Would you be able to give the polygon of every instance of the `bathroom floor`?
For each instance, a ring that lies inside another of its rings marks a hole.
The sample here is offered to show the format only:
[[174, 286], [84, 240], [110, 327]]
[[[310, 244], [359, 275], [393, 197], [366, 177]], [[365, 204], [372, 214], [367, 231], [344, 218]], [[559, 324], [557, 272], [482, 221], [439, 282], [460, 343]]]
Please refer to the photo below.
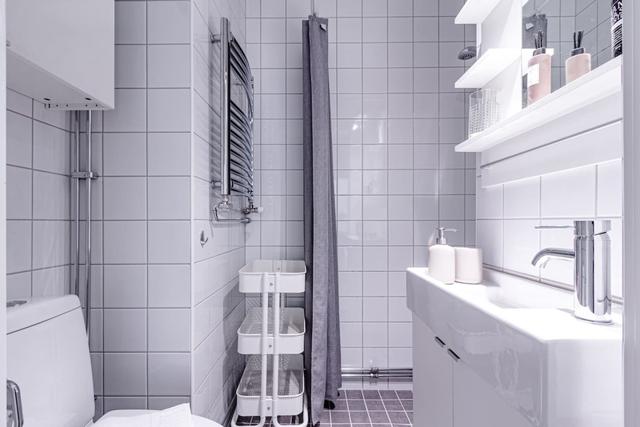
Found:
[[[405, 390], [394, 391], [390, 390], [346, 390], [337, 401], [335, 409], [324, 413], [320, 423], [320, 427], [380, 427], [411, 426], [413, 417], [413, 395], [411, 391]], [[242, 425], [249, 426], [257, 424], [258, 419], [245, 419], [237, 424]], [[280, 424], [288, 424], [285, 420], [280, 419]]]

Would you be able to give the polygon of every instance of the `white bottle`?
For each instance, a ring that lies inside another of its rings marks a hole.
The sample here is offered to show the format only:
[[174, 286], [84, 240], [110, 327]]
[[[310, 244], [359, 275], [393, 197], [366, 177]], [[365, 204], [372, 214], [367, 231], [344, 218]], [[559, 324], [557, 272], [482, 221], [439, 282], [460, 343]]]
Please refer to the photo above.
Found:
[[456, 272], [455, 263], [455, 251], [451, 246], [447, 245], [445, 234], [447, 232], [454, 232], [458, 230], [439, 227], [437, 230], [436, 244], [431, 246], [429, 249], [429, 262], [428, 260], [429, 275], [434, 278], [446, 284], [451, 284], [455, 282], [455, 276]]

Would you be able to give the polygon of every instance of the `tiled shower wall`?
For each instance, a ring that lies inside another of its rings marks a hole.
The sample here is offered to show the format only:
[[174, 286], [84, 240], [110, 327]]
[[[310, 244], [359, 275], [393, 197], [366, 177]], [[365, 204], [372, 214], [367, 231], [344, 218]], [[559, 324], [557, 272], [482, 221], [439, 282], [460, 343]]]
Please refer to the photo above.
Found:
[[[100, 177], [93, 182], [92, 212], [93, 226], [92, 323], [90, 344], [98, 415], [109, 410], [123, 408], [160, 408], [191, 400], [195, 413], [223, 422], [244, 360], [236, 352], [235, 331], [244, 314], [244, 300], [237, 292], [237, 272], [244, 262], [244, 225], [220, 226], [210, 223], [209, 207], [217, 198], [209, 183], [219, 176], [219, 115], [218, 60], [209, 42], [209, 32], [217, 31], [220, 16], [231, 16], [233, 29], [241, 41], [244, 37], [244, 4], [230, 0], [190, 1], [137, 1], [116, 1], [116, 110], [93, 113], [93, 169]], [[72, 291], [71, 254], [73, 205], [71, 193], [71, 113], [45, 110], [41, 104], [9, 90], [8, 99], [8, 298], [64, 294]], [[81, 138], [86, 141], [85, 112]], [[201, 232], [208, 243], [200, 246]], [[82, 201], [82, 220], [87, 217]], [[84, 240], [84, 220], [80, 236]]]
[[71, 259], [70, 254], [70, 222], [71, 126], [70, 113], [46, 110], [41, 103], [8, 89], [7, 97], [7, 300], [34, 296], [57, 295], [67, 292], [70, 288]]
[[191, 187], [190, 136], [191, 132], [190, 23], [190, 1], [116, 1], [116, 10], [116, 82], [116, 110], [94, 113], [94, 169], [101, 177], [95, 182], [93, 239], [95, 270], [103, 273], [100, 278], [94, 278], [93, 321], [91, 344], [98, 412], [124, 408], [161, 408], [189, 400], [191, 359]]
[[[315, 0], [318, 15], [329, 18], [329, 57], [335, 177], [337, 204], [343, 368], [402, 368], [411, 366], [411, 318], [405, 302], [405, 269], [410, 266], [426, 266], [431, 231], [438, 226], [455, 227], [459, 232], [450, 236], [453, 245], [475, 244], [475, 207], [474, 156], [454, 153], [454, 145], [465, 139], [465, 93], [454, 89], [454, 81], [463, 73], [465, 64], [456, 58], [458, 52], [475, 39], [475, 29], [452, 24], [463, 1], [437, 0]], [[256, 121], [258, 162], [257, 167], [259, 202], [265, 208], [260, 218], [247, 227], [247, 258], [303, 258], [302, 125], [302, 67], [301, 20], [311, 13], [310, 0], [247, 0], [247, 46], [255, 72], [259, 110]]]

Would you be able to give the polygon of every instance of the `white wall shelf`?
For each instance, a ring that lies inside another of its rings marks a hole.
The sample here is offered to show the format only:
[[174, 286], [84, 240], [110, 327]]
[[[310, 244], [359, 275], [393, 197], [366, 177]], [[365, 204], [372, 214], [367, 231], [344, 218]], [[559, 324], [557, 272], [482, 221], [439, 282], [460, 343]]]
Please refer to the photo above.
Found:
[[495, 8], [499, 4], [501, 0], [467, 0], [455, 19], [455, 24], [478, 24], [482, 23]]
[[[583, 132], [622, 119], [622, 58], [618, 57], [599, 67], [588, 74], [561, 88], [541, 100], [455, 146], [457, 152], [486, 152], [487, 150], [500, 148], [504, 156], [512, 156]], [[493, 161], [498, 160], [501, 155], [491, 156]]]
[[514, 63], [520, 60], [522, 52], [521, 49], [501, 48], [492, 48], [483, 53], [477, 60], [455, 83], [455, 87], [459, 89], [466, 88], [482, 88], [484, 87]]

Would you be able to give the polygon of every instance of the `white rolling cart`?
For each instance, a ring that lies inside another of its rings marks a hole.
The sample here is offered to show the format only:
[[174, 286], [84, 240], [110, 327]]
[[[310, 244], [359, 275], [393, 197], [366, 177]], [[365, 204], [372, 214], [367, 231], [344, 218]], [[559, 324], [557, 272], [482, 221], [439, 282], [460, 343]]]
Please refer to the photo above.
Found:
[[[256, 427], [263, 427], [267, 421], [267, 417], [271, 417], [273, 426], [282, 426], [278, 421], [278, 416], [301, 416], [302, 423], [293, 426], [306, 427], [308, 423], [308, 415], [306, 403], [303, 360], [305, 329], [305, 317], [303, 309], [281, 307], [281, 293], [305, 293], [306, 264], [302, 261], [270, 260], [257, 260], [246, 265], [239, 271], [239, 291], [245, 293], [261, 294], [261, 307], [250, 309], [238, 331], [238, 353], [248, 355], [246, 367], [237, 390], [237, 406], [232, 422], [232, 427], [237, 427], [238, 417], [261, 417]], [[269, 297], [271, 297], [271, 307], [269, 307]]]

